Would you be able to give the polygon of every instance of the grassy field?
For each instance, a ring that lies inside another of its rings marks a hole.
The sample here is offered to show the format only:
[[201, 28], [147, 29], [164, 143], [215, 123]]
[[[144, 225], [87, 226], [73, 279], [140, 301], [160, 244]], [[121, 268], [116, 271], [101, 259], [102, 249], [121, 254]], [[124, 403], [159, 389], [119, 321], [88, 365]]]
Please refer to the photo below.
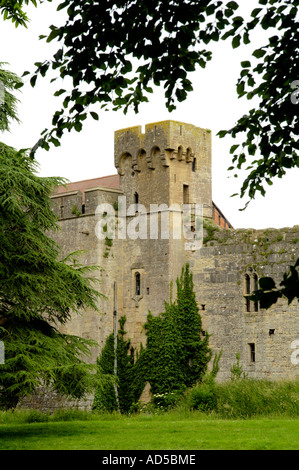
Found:
[[49, 420], [45, 422], [36, 422], [28, 423], [10, 419], [7, 423], [0, 417], [0, 450], [7, 450], [299, 450], [299, 419], [277, 417], [239, 420], [231, 419], [219, 419], [198, 413], [194, 413], [184, 416], [170, 412], [159, 415], [139, 415], [130, 417], [108, 416], [85, 416], [85, 420], [61, 421]]
[[247, 379], [220, 384], [202, 383], [195, 387], [182, 396], [171, 410], [163, 412], [161, 407], [156, 405], [130, 416], [115, 414], [104, 414], [83, 412], [75, 409], [47, 414], [34, 410], [0, 411], [0, 450], [63, 450], [152, 451], [171, 450], [176, 451], [225, 450], [299, 450], [299, 381], [257, 381]]

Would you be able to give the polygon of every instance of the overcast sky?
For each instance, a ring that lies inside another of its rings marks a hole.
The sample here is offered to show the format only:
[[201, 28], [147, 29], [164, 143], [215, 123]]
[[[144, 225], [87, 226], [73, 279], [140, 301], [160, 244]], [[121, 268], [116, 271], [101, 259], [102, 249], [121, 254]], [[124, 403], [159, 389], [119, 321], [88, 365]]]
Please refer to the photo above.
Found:
[[[233, 51], [229, 42], [216, 44], [213, 60], [209, 64], [206, 69], [200, 69], [191, 76], [194, 90], [185, 102], [178, 105], [176, 111], [168, 113], [164, 103], [163, 90], [156, 89], [149, 102], [142, 105], [137, 115], [132, 111], [125, 115], [121, 112], [105, 112], [99, 110], [100, 121], [86, 120], [82, 131], [78, 133], [74, 131], [62, 138], [60, 147], [52, 149], [48, 152], [39, 149], [37, 156], [41, 176], [62, 176], [73, 182], [117, 173], [114, 167], [114, 130], [170, 119], [189, 123], [212, 130], [212, 142], [213, 200], [235, 228], [253, 228], [282, 227], [299, 225], [298, 207], [299, 195], [299, 171], [293, 169], [282, 179], [274, 179], [274, 186], [268, 186], [266, 197], [256, 197], [244, 211], [238, 211], [244, 206], [245, 200], [230, 195], [239, 191], [242, 181], [242, 174], [236, 179], [227, 169], [231, 164], [230, 146], [235, 142], [229, 138], [219, 139], [216, 135], [219, 130], [228, 129], [253, 106], [246, 99], [238, 100], [235, 88], [240, 69], [240, 61], [250, 59], [250, 51], [262, 45], [262, 37], [255, 32], [253, 44]], [[51, 52], [56, 51], [57, 46], [38, 40], [39, 34], [47, 34], [50, 24], [57, 24], [62, 13], [55, 13], [55, 7], [59, 2], [54, 1], [28, 10], [31, 21], [28, 28], [15, 28], [13, 24], [0, 18], [1, 61], [10, 63], [9, 69], [21, 76], [25, 70], [34, 71], [34, 62], [41, 61], [51, 57]], [[48, 78], [38, 79], [36, 87], [32, 89], [27, 78], [27, 82], [18, 96], [21, 101], [19, 105], [19, 117], [23, 123], [11, 126], [11, 133], [2, 133], [1, 140], [17, 149], [31, 147], [36, 143], [42, 130], [50, 126], [52, 114], [59, 107], [59, 100], [53, 96], [58, 84], [50, 85]], [[254, 8], [255, 1], [247, 2], [247, 7]]]

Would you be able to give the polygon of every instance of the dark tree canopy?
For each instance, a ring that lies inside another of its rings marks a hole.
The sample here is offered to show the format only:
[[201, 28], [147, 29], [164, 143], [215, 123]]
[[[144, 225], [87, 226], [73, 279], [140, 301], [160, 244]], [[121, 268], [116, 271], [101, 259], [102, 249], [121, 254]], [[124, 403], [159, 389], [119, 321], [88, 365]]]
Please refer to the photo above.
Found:
[[[67, 14], [66, 23], [59, 27], [52, 25], [48, 36], [40, 36], [47, 42], [57, 41], [57, 50], [51, 60], [36, 62], [36, 70], [31, 74], [30, 81], [33, 87], [38, 77], [50, 76], [53, 81], [60, 79], [71, 79], [71, 90], [60, 88], [54, 94], [62, 98], [62, 107], [54, 113], [51, 128], [43, 131], [39, 140], [32, 148], [32, 157], [39, 147], [49, 150], [50, 145], [59, 146], [64, 132], [74, 130], [80, 132], [89, 114], [95, 119], [99, 119], [99, 109], [122, 109], [125, 113], [130, 106], [137, 112], [140, 104], [147, 100], [154, 86], [163, 86], [165, 91], [165, 105], [170, 112], [174, 109], [177, 101], [183, 101], [192, 89], [190, 74], [200, 67], [204, 67], [212, 58], [212, 48], [218, 40], [230, 41], [237, 54], [240, 44], [248, 45], [257, 30], [265, 31], [264, 42], [253, 52], [251, 60], [240, 57], [241, 67], [236, 89], [239, 98], [257, 99], [257, 104], [230, 129], [218, 132], [220, 137], [231, 136], [239, 141], [231, 147], [232, 161], [231, 170], [236, 173], [245, 166], [248, 173], [240, 189], [240, 196], [248, 199], [245, 205], [258, 193], [265, 195], [267, 184], [271, 185], [275, 177], [283, 177], [287, 169], [299, 168], [298, 116], [299, 96], [298, 43], [299, 39], [298, 18], [299, 0], [257, 0], [252, 3], [252, 10], [249, 17], [245, 18], [239, 13], [241, 2], [228, 0], [155, 0], [136, 1], [132, 0], [62, 0], [56, 9]], [[28, 20], [22, 8], [30, 3], [37, 5], [37, 0], [16, 0], [0, 2], [2, 16], [25, 26]]]
[[239, 98], [245, 97], [249, 100], [257, 97], [260, 104], [250, 110], [248, 115], [241, 117], [232, 129], [220, 132], [220, 137], [229, 134], [234, 138], [238, 136], [240, 144], [232, 145], [233, 163], [232, 170], [237, 170], [247, 164], [249, 173], [242, 186], [240, 196], [248, 195], [251, 200], [258, 191], [265, 196], [265, 183], [272, 186], [274, 177], [281, 177], [285, 174], [287, 169], [299, 167], [299, 143], [298, 139], [299, 129], [298, 113], [299, 99], [299, 63], [298, 59], [299, 49], [299, 35], [298, 0], [259, 0], [260, 8], [254, 8], [251, 14], [251, 20], [246, 22], [240, 17], [237, 26], [223, 36], [223, 40], [231, 35], [233, 39], [233, 47], [238, 47], [243, 38], [244, 43], [249, 42], [249, 32], [254, 30], [258, 26], [267, 31], [274, 32], [261, 47], [254, 51], [252, 61], [242, 61], [240, 77], [237, 84], [237, 91]]
[[[50, 385], [57, 391], [65, 395], [80, 398], [93, 387], [95, 375], [91, 373], [92, 366], [85, 362], [93, 342], [71, 335], [59, 333], [59, 327], [71, 319], [71, 312], [79, 312], [88, 307], [98, 311], [97, 300], [101, 296], [93, 284], [90, 272], [93, 268], [74, 263], [75, 253], [61, 261], [60, 249], [48, 235], [58, 229], [57, 219], [52, 210], [50, 196], [55, 186], [65, 183], [62, 178], [42, 178], [37, 175], [37, 165], [26, 150], [17, 151], [13, 148], [0, 143], [0, 315], [0, 339], [5, 359], [4, 364], [0, 363], [0, 408], [15, 407], [20, 398], [36, 391], [40, 385]], [[16, 99], [11, 92], [21, 79], [3, 68], [4, 64], [0, 64], [0, 77], [3, 90], [3, 100], [0, 107], [0, 131], [8, 130], [10, 121], [17, 119], [16, 110]]]
[[[247, 116], [242, 116], [232, 129], [219, 131], [220, 138], [229, 135], [240, 141], [231, 147], [233, 163], [231, 170], [237, 171], [247, 163], [248, 175], [242, 185], [240, 195], [253, 199], [257, 191], [265, 195], [265, 184], [272, 184], [273, 176], [282, 177], [288, 168], [299, 167], [298, 152], [298, 87], [298, 0], [256, 0], [252, 5], [252, 10], [249, 18], [243, 18], [239, 12], [240, 2], [224, 0], [174, 0], [165, 2], [161, 0], [146, 0], [139, 2], [132, 0], [62, 0], [56, 9], [67, 13], [67, 20], [63, 26], [50, 25], [51, 33], [47, 36], [40, 36], [48, 42], [57, 41], [57, 50], [52, 59], [36, 63], [36, 71], [31, 75], [30, 82], [34, 86], [38, 76], [51, 76], [52, 80], [71, 78], [72, 90], [60, 88], [54, 93], [63, 98], [62, 108], [53, 114], [51, 129], [45, 129], [39, 142], [33, 146], [33, 153], [40, 147], [48, 149], [51, 144], [58, 146], [63, 133], [73, 129], [80, 132], [89, 113], [95, 119], [99, 119], [99, 108], [121, 109], [125, 112], [132, 106], [137, 113], [140, 103], [146, 101], [154, 86], [163, 86], [165, 90], [165, 104], [169, 111], [175, 110], [176, 102], [185, 100], [192, 87], [190, 76], [198, 67], [204, 67], [212, 57], [211, 49], [214, 43], [220, 40], [229, 40], [236, 51], [241, 44], [250, 44], [252, 36], [259, 28], [265, 31], [264, 43], [252, 53], [252, 61], [241, 59], [240, 77], [237, 84], [237, 96], [249, 99], [258, 97], [258, 104], [250, 110]], [[30, 3], [37, 5], [37, 0], [17, 0], [2, 2], [0, 10], [5, 18], [12, 19], [17, 24], [26, 25], [28, 19], [22, 8]]]
[[0, 407], [14, 407], [20, 398], [36, 391], [40, 385], [48, 384], [63, 394], [75, 397], [82, 397], [92, 384], [91, 367], [85, 362], [93, 342], [75, 336], [59, 333], [58, 328], [69, 320], [72, 312], [79, 312], [87, 308], [98, 310], [97, 301], [100, 295], [92, 283], [92, 279], [88, 273], [93, 269], [73, 262], [75, 255], [61, 261], [59, 248], [47, 234], [57, 229], [56, 218], [51, 208], [49, 195], [55, 186], [62, 183], [62, 179], [52, 178], [41, 178], [36, 175], [36, 165], [25, 151], [18, 152], [0, 142], [0, 237], [1, 241], [0, 258], [0, 339], [5, 347], [5, 363], [0, 366]]
[[195, 71], [197, 66], [205, 67], [212, 56], [206, 46], [212, 41], [218, 41], [222, 32], [230, 26], [231, 18], [238, 6], [236, 2], [177, 0], [171, 2], [146, 0], [142, 2], [129, 1], [91, 0], [69, 0], [61, 2], [57, 10], [66, 9], [68, 17], [66, 23], [62, 27], [51, 26], [51, 31], [48, 37], [43, 37], [47, 42], [58, 41], [59, 48], [50, 61], [36, 62], [37, 68], [30, 80], [34, 87], [37, 77], [54, 74], [54, 78], [71, 78], [72, 88], [70, 92], [61, 88], [54, 94], [63, 97], [63, 107], [54, 114], [51, 130], [46, 129], [38, 145], [48, 149], [50, 144], [59, 145], [63, 132], [72, 130], [81, 131], [83, 123], [89, 112], [94, 119], [99, 119], [98, 109], [110, 107], [115, 110], [122, 109], [126, 112], [132, 106], [137, 113], [140, 103], [146, 101], [154, 86], [164, 86], [166, 106], [169, 111], [175, 110], [175, 102], [184, 100], [192, 89], [192, 83], [188, 77], [189, 73]]

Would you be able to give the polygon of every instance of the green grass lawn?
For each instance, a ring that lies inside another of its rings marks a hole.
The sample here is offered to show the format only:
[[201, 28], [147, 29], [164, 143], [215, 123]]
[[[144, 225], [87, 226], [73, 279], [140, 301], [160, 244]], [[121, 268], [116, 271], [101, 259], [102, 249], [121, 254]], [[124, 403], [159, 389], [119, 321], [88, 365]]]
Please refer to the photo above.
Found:
[[203, 418], [200, 414], [187, 417], [181, 417], [171, 413], [163, 415], [142, 415], [131, 417], [99, 417], [84, 421], [65, 421], [22, 424], [14, 423], [0, 424], [0, 450], [7, 450], [299, 450], [299, 419], [269, 418], [263, 418], [243, 420], [230, 420], [210, 418]]

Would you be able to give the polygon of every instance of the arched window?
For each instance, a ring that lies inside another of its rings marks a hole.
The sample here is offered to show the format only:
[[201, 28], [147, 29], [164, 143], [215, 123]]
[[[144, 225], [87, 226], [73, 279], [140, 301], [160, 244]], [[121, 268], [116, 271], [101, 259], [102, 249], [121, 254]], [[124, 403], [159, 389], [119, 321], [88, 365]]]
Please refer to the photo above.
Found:
[[245, 294], [248, 295], [250, 294], [250, 278], [248, 274], [246, 274], [245, 277]]
[[140, 274], [138, 271], [135, 275], [135, 293], [136, 295], [140, 295], [141, 291], [141, 281]]

